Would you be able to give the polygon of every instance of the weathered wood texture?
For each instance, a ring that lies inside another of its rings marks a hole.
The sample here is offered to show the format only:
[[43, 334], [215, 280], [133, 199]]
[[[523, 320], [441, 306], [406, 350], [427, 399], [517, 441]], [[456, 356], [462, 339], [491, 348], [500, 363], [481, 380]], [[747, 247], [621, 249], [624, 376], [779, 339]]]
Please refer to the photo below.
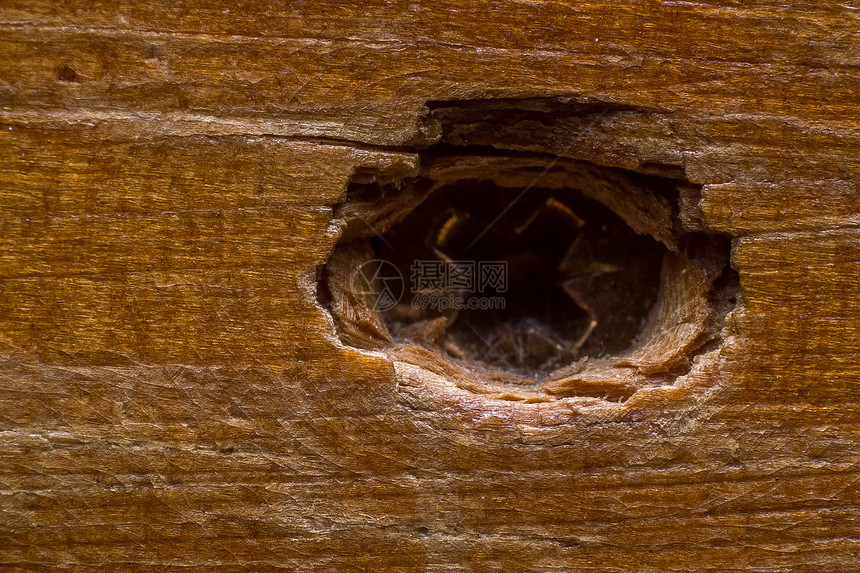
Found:
[[[860, 409], [860, 202], [855, 181], [860, 168], [860, 7], [846, 3], [757, 1], [753, 3], [449, 1], [240, 3], [7, 0], [0, 3], [0, 454], [0, 567], [24, 570], [123, 570], [672, 571], [855, 571], [860, 569]], [[732, 262], [743, 288], [722, 353], [678, 384], [637, 394], [622, 405], [583, 404], [572, 398], [545, 404], [518, 404], [417, 382], [383, 356], [341, 345], [315, 293], [315, 274], [338, 240], [331, 216], [356, 171], [394, 179], [415, 173], [419, 149], [440, 137], [426, 112], [427, 102], [558, 97], [599, 105], [539, 145], [581, 159], [633, 170], [649, 164], [673, 165], [702, 190], [699, 208], [706, 228], [733, 235]]]

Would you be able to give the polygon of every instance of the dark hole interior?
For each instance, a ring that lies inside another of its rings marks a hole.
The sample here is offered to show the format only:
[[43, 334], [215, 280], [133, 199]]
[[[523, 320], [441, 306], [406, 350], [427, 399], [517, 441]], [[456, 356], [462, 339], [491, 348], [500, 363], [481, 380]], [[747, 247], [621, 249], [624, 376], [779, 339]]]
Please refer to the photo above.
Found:
[[466, 180], [439, 188], [390, 231], [372, 241], [377, 258], [396, 264], [407, 285], [400, 303], [382, 313], [395, 337], [408, 338], [422, 332], [433, 333], [432, 341], [456, 358], [476, 360], [520, 374], [535, 377], [584, 357], [618, 353], [630, 347], [657, 298], [664, 246], [650, 237], [637, 234], [610, 209], [572, 189], [562, 190], [533, 188], [524, 194], [521, 189], [502, 188], [488, 181]]

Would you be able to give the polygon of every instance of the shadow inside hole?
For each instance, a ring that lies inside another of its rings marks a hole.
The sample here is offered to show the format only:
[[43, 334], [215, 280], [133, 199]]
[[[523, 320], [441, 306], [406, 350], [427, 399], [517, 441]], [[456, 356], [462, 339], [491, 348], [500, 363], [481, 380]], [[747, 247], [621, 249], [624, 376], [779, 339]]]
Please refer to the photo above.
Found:
[[648, 236], [637, 234], [609, 208], [573, 189], [532, 189], [520, 198], [521, 189], [500, 187], [489, 181], [465, 180], [441, 187], [387, 233], [371, 240], [377, 258], [392, 262], [406, 280], [406, 293], [398, 304], [382, 313], [395, 338], [437, 346], [456, 358], [480, 361], [512, 372], [537, 377], [584, 357], [618, 353], [630, 348], [657, 299], [664, 246]]

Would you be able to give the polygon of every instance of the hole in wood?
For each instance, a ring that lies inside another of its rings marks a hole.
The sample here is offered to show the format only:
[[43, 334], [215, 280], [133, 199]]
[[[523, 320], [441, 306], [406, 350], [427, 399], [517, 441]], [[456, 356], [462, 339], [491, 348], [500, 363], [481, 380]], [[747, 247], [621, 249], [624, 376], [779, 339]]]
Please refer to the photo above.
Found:
[[383, 351], [394, 361], [464, 388], [503, 399], [530, 402], [582, 396], [623, 402], [640, 388], [670, 384], [689, 371], [696, 356], [720, 348], [726, 318], [736, 304], [738, 280], [729, 265], [729, 238], [705, 233], [695, 211], [697, 188], [680, 179], [611, 168], [545, 154], [442, 144], [422, 152], [420, 176], [404, 181], [378, 181], [372, 173], [357, 173], [345, 203], [335, 211], [343, 233], [320, 277], [320, 298], [330, 311], [343, 342], [356, 347]]

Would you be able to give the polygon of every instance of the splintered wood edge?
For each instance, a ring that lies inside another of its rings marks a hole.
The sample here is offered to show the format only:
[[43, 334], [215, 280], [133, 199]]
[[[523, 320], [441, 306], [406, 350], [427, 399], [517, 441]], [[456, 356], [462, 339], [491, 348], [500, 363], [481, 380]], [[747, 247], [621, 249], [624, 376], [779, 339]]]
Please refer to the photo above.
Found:
[[478, 427], [493, 418], [506, 425], [523, 426], [538, 430], [571, 424], [580, 425], [624, 421], [632, 417], [653, 420], [661, 420], [668, 425], [688, 424], [707, 411], [706, 401], [725, 391], [726, 382], [725, 372], [727, 361], [722, 348], [696, 356], [691, 370], [670, 384], [637, 389], [626, 401], [615, 402], [593, 397], [567, 397], [544, 400], [536, 393], [521, 400], [513, 400], [505, 393], [481, 393], [461, 386], [455, 378], [434, 373], [420, 365], [390, 358], [377, 352], [358, 350], [369, 355], [390, 360], [399, 393], [405, 405], [413, 409], [445, 413], [447, 417], [464, 426]]

